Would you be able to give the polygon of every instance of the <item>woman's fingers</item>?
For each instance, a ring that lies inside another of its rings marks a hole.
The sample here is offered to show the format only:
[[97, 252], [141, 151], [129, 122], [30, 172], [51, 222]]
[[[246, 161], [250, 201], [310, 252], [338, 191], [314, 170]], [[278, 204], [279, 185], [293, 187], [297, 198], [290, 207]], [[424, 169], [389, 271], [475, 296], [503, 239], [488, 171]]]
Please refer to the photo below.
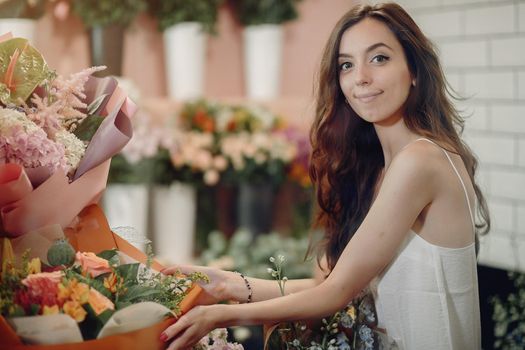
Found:
[[160, 271], [164, 274], [173, 274], [177, 272], [181, 272], [183, 274], [187, 275], [193, 273], [197, 271], [201, 271], [202, 267], [200, 266], [186, 265], [173, 265], [162, 270]]

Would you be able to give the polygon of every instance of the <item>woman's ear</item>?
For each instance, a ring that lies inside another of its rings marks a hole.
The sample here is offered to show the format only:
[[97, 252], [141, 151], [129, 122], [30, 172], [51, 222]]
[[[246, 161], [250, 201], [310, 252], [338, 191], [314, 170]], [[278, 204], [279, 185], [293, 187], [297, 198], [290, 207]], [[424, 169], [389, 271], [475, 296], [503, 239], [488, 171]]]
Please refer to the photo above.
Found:
[[416, 85], [416, 78], [413, 78], [411, 84], [411, 85], [415, 87]]

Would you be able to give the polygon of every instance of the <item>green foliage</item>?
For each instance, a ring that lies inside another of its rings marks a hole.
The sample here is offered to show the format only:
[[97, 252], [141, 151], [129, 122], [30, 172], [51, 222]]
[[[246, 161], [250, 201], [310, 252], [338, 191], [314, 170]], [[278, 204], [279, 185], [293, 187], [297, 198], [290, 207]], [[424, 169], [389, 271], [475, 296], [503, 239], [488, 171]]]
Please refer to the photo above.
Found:
[[83, 141], [90, 141], [98, 129], [100, 125], [104, 119], [104, 117], [97, 115], [90, 115], [82, 120], [82, 121], [74, 131], [74, 135], [78, 138]]
[[509, 278], [514, 281], [515, 292], [511, 293], [504, 299], [498, 296], [492, 299], [493, 309], [493, 313], [492, 317], [495, 325], [494, 332], [495, 340], [494, 349], [521, 349], [525, 348], [525, 274], [521, 273], [509, 272]]
[[16, 18], [37, 19], [43, 16], [45, 12], [46, 0], [5, 0], [0, 2], [0, 18]]
[[296, 19], [298, 17], [297, 4], [300, 0], [231, 0], [237, 18], [241, 24], [245, 26], [267, 24], [279, 24]]
[[217, 21], [218, 13], [218, 9], [223, 0], [150, 0], [148, 5], [149, 11], [158, 21], [159, 30], [162, 31], [173, 25], [184, 22], [198, 22], [202, 24], [205, 31], [209, 33], [215, 33], [215, 25]]
[[141, 11], [145, 10], [147, 5], [145, 0], [73, 0], [73, 10], [82, 20], [86, 27], [90, 28], [98, 26], [106, 26], [114, 24], [128, 26]]
[[298, 238], [283, 236], [277, 233], [263, 234], [259, 235], [254, 238], [248, 231], [242, 230], [238, 230], [228, 242], [225, 236], [221, 233], [216, 231], [211, 233], [208, 237], [208, 249], [202, 253], [201, 258], [203, 264], [222, 265], [219, 267], [234, 271], [239, 271], [246, 275], [258, 278], [268, 279], [272, 277], [268, 273], [268, 262], [270, 257], [279, 255], [286, 256], [287, 262], [286, 266], [282, 266], [281, 273], [289, 278], [306, 278], [311, 277], [313, 269], [313, 261], [304, 259], [308, 247], [309, 237], [304, 237]]
[[[49, 69], [41, 53], [35, 48], [28, 44], [27, 39], [19, 38], [13, 38], [0, 43], [0, 74], [4, 77], [0, 85], [0, 99], [2, 103], [6, 105], [11, 104], [20, 105], [22, 101], [26, 101], [33, 92], [37, 86], [41, 85], [51, 74]], [[14, 63], [14, 68], [10, 77], [7, 76], [9, 66]], [[8, 86], [6, 81], [9, 78], [14, 86]]]

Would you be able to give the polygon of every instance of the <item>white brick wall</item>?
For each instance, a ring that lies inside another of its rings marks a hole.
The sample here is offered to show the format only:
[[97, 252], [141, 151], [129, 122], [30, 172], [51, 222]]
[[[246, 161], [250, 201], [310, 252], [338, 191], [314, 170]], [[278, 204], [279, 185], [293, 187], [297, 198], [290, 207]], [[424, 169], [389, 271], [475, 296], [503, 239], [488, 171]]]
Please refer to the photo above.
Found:
[[481, 240], [480, 263], [502, 268], [525, 270], [525, 0], [404, 0], [399, 3], [408, 10], [425, 33], [437, 44], [447, 77], [452, 86], [469, 100], [457, 103], [457, 107], [467, 115], [465, 134], [465, 139], [477, 155], [480, 162], [478, 180], [487, 198], [493, 222], [492, 231]]

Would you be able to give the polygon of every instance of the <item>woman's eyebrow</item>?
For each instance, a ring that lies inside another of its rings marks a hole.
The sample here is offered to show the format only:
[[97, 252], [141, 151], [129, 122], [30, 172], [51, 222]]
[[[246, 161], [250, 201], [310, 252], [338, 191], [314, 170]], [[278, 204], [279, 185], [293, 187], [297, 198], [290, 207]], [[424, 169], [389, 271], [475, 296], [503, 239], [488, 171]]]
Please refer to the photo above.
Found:
[[[389, 46], [386, 44], [382, 42], [378, 42], [380, 43], [376, 43], [368, 47], [365, 51], [365, 53], [368, 53], [379, 47], [385, 47], [393, 51], [393, 49]], [[353, 56], [349, 54], [345, 53], [339, 53], [339, 58], [352, 58]]]

